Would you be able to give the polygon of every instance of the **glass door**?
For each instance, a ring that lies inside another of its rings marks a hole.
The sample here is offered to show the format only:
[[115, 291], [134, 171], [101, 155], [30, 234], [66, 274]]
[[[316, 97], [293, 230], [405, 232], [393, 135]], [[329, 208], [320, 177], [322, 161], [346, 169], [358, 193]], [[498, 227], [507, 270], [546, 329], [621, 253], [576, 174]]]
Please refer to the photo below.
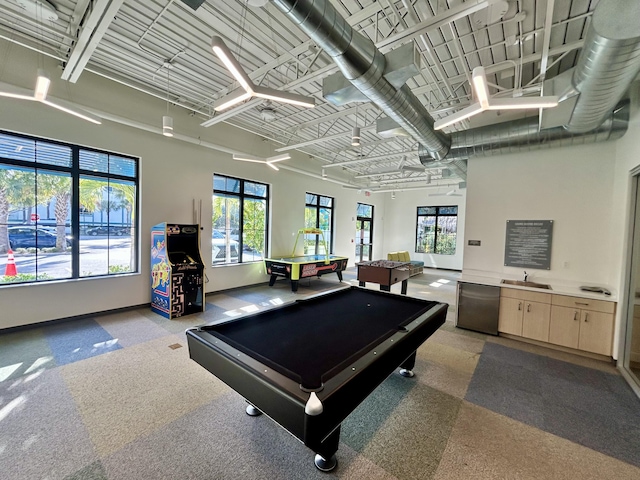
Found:
[[633, 235], [632, 242], [631, 262], [630, 275], [628, 280], [629, 290], [627, 310], [627, 323], [623, 355], [623, 368], [632, 382], [635, 382], [636, 392], [640, 391], [640, 192], [639, 177], [637, 174], [634, 178], [635, 211], [631, 218]]
[[356, 249], [355, 256], [356, 262], [367, 261], [372, 260], [372, 254], [373, 210], [373, 206], [359, 203], [358, 202], [356, 228]]

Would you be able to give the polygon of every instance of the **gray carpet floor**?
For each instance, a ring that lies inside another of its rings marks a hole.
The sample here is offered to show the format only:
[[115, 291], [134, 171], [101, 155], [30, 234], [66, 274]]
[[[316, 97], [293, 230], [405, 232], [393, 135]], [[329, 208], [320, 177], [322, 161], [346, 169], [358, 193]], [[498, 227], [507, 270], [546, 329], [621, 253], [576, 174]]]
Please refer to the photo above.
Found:
[[[313, 467], [313, 453], [267, 417], [248, 417], [243, 399], [188, 357], [184, 329], [269, 308], [287, 301], [340, 287], [334, 274], [302, 282], [296, 295], [284, 281], [208, 295], [206, 312], [169, 321], [146, 308], [0, 333], [0, 480], [315, 479], [636, 479], [640, 479], [640, 402], [611, 364], [506, 339], [460, 330], [454, 326], [456, 273], [426, 269], [424, 274], [410, 278], [408, 295], [450, 303], [448, 321], [419, 350], [412, 380], [393, 374], [343, 422], [336, 470], [325, 474]], [[355, 270], [346, 270], [343, 283], [356, 285]], [[400, 285], [394, 285], [391, 291], [399, 293]]]

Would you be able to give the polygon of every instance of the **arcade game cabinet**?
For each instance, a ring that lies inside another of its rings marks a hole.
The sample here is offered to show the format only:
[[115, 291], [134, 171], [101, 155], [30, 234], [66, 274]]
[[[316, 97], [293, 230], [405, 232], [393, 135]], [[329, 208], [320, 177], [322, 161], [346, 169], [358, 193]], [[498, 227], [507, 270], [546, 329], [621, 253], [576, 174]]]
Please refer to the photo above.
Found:
[[204, 267], [199, 250], [199, 225], [183, 225], [162, 223], [153, 227], [151, 233], [152, 246], [151, 251], [151, 269], [152, 293], [151, 307], [154, 312], [171, 319], [190, 314], [204, 311], [205, 306], [204, 295]]

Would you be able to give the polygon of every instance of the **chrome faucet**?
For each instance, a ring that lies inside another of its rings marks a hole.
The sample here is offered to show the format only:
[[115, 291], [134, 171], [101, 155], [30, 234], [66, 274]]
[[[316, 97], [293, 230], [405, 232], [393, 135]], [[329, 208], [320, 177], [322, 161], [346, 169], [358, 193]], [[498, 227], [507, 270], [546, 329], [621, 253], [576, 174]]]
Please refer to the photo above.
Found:
[[527, 272], [525, 270], [524, 272], [524, 277], [523, 281], [526, 282], [527, 282], [529, 276]]

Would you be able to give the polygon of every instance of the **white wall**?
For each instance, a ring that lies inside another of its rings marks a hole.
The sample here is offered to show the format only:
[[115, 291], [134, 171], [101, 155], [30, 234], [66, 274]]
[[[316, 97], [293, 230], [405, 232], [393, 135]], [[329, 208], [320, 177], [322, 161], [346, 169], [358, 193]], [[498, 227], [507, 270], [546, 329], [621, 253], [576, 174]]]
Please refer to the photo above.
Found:
[[[0, 288], [0, 329], [4, 328], [149, 303], [150, 299], [150, 249], [148, 232], [153, 225], [161, 222], [192, 223], [192, 200], [202, 201], [203, 234], [202, 253], [206, 265], [212, 265], [210, 251], [212, 178], [214, 172], [271, 184], [270, 252], [276, 255], [290, 255], [297, 230], [304, 227], [305, 191], [335, 197], [334, 254], [348, 256], [353, 265], [356, 205], [359, 200], [375, 206], [375, 221], [384, 216], [384, 199], [382, 195], [368, 197], [334, 183], [284, 170], [276, 172], [263, 165], [234, 161], [229, 154], [108, 121], [97, 126], [36, 103], [0, 98], [0, 128], [141, 157], [140, 274], [114, 277], [76, 280], [25, 286], [8, 286]], [[164, 103], [95, 77], [90, 81], [103, 92], [91, 106], [88, 84], [75, 89], [85, 105], [119, 114], [121, 107], [130, 120], [160, 126]], [[269, 153], [274, 148], [254, 135], [222, 124], [206, 129], [199, 126], [202, 119], [192, 117], [183, 110], [174, 108], [173, 113], [177, 133], [216, 143], [245, 152], [262, 155]], [[268, 281], [262, 262], [249, 264], [207, 268], [209, 292]], [[320, 173], [314, 160], [299, 155], [289, 162], [304, 166], [307, 161], [310, 170]], [[374, 231], [374, 243], [382, 245], [384, 236], [381, 228]]]
[[[468, 168], [464, 268], [465, 273], [487, 273], [508, 278], [521, 278], [523, 269], [504, 266], [506, 220], [553, 220], [553, 238], [551, 248], [551, 270], [527, 270], [532, 280], [552, 280], [557, 283], [606, 285], [613, 288], [617, 284], [618, 269], [614, 264], [615, 255], [613, 251], [614, 240], [620, 233], [611, 229], [612, 203], [614, 192], [615, 142], [534, 151], [525, 153], [470, 159]], [[481, 240], [481, 246], [467, 246], [467, 239]]]
[[[429, 196], [429, 193], [445, 192], [451, 189], [444, 188], [437, 190], [413, 190], [396, 192], [396, 200], [391, 200], [391, 194], [386, 194], [386, 214], [384, 224], [385, 235], [384, 250], [378, 257], [385, 258], [388, 252], [400, 251], [404, 250], [409, 252], [412, 260], [424, 261], [425, 267], [462, 270], [463, 264], [463, 249], [465, 233], [465, 204], [466, 190], [458, 190], [462, 197], [446, 196]], [[456, 254], [452, 255], [424, 254], [415, 252], [416, 236], [417, 206], [453, 206], [458, 205], [458, 224]]]

